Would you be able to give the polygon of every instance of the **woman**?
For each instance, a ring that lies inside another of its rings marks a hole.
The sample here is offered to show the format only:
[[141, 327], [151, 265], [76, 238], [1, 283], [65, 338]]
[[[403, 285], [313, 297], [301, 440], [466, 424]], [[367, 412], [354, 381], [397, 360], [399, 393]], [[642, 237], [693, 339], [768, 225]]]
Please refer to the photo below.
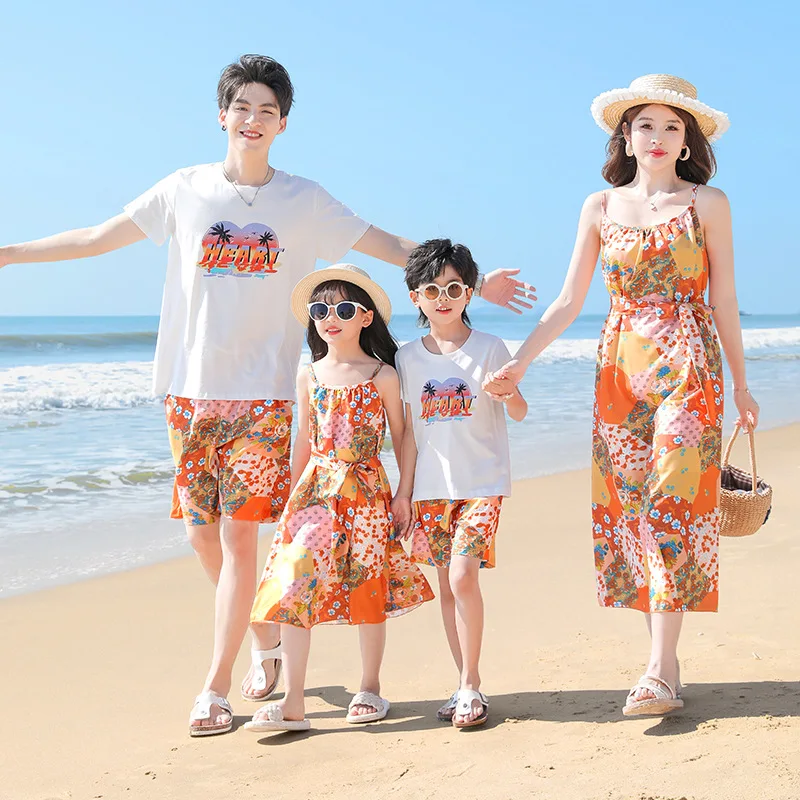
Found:
[[592, 513], [598, 600], [603, 605], [644, 611], [651, 638], [651, 652], [646, 672], [629, 693], [624, 714], [664, 714], [682, 707], [677, 647], [684, 612], [717, 610], [720, 452], [723, 402], [722, 364], [715, 326], [732, 372], [735, 402], [742, 427], [757, 426], [759, 407], [748, 390], [734, 279], [730, 208], [724, 192], [706, 185], [717, 167], [710, 143], [728, 129], [728, 117], [698, 101], [694, 85], [669, 75], [649, 75], [636, 79], [628, 89], [608, 91], [595, 99], [591, 110], [598, 125], [611, 135], [602, 175], [614, 188], [588, 196], [581, 213], [577, 239], [562, 291], [512, 360], [486, 382], [487, 390], [501, 397], [520, 381], [531, 362], [576, 319], [583, 305], [599, 253], [604, 280], [611, 297], [611, 308], [602, 332], [598, 352], [593, 428]]

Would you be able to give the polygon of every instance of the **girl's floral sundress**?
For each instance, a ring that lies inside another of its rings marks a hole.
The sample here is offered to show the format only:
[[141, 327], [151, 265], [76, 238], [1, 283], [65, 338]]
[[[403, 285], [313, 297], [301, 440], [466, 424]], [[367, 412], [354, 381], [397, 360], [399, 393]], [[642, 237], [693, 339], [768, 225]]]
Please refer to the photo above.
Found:
[[310, 403], [310, 436], [312, 451], [310, 461], [293, 491], [278, 526], [250, 617], [255, 622], [270, 621], [308, 628], [321, 623], [379, 623], [391, 616], [402, 614], [434, 597], [428, 582], [394, 536], [390, 509], [391, 489], [379, 457], [385, 434], [385, 415], [381, 399], [373, 381], [382, 364], [369, 381], [350, 387], [328, 387], [318, 383], [312, 366], [308, 368], [313, 381]]
[[598, 598], [601, 605], [632, 608], [644, 611], [716, 611], [718, 599], [718, 546], [720, 459], [723, 392], [721, 355], [709, 308], [704, 301], [709, 272], [703, 232], [694, 207], [697, 189], [695, 185], [690, 207], [669, 222], [646, 228], [624, 227], [607, 218], [603, 199], [601, 262], [604, 280], [611, 297], [611, 309], [603, 329], [598, 353], [593, 428], [592, 494], [593, 536]]

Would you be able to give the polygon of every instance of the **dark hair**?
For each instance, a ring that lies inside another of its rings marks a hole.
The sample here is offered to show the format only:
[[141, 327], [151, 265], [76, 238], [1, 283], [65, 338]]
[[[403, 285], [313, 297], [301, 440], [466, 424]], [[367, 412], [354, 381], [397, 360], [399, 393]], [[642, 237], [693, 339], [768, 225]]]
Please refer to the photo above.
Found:
[[[409, 291], [414, 291], [424, 284], [434, 282], [444, 271], [448, 263], [456, 271], [462, 282], [474, 290], [478, 278], [479, 270], [469, 249], [465, 245], [453, 242], [449, 239], [432, 239], [424, 242], [416, 247], [409, 256], [405, 269], [405, 280]], [[429, 327], [430, 322], [423, 312], [419, 310], [418, 326]], [[461, 316], [463, 323], [470, 325], [469, 317], [465, 308]]]
[[[373, 312], [373, 322], [368, 326], [361, 329], [359, 340], [360, 348], [368, 355], [394, 367], [398, 346], [370, 296], [365, 290], [353, 283], [343, 280], [330, 280], [319, 284], [312, 292], [309, 302], [319, 301], [331, 304], [342, 299], [359, 303], [369, 310]], [[320, 336], [313, 320], [309, 319], [307, 331], [307, 340], [312, 356], [312, 361], [316, 362], [327, 354], [328, 346]]]
[[[711, 144], [701, 131], [695, 117], [688, 112], [680, 108], [669, 106], [685, 123], [685, 144], [690, 150], [689, 160], [676, 162], [676, 174], [681, 178], [692, 183], [707, 184], [716, 171], [716, 162]], [[623, 131], [624, 123], [630, 128], [632, 123], [647, 104], [641, 104], [627, 110], [616, 127], [606, 147], [607, 159], [602, 169], [602, 177], [615, 188], [631, 182], [635, 176], [637, 168], [635, 157], [628, 157], [625, 152], [626, 142]]]
[[220, 109], [227, 111], [239, 92], [247, 85], [253, 83], [260, 83], [272, 89], [278, 101], [281, 117], [287, 116], [293, 104], [294, 89], [287, 71], [282, 65], [270, 57], [252, 54], [240, 56], [240, 60], [229, 65], [222, 71], [217, 88], [217, 101]]

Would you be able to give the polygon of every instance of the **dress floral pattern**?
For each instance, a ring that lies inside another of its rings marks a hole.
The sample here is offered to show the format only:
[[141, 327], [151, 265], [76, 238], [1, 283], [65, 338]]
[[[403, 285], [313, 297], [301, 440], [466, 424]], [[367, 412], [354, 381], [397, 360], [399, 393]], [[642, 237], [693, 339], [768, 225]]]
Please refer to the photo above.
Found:
[[611, 297], [611, 309], [602, 331], [598, 354], [593, 425], [592, 504], [594, 556], [599, 604], [645, 611], [716, 611], [718, 600], [718, 543], [721, 430], [723, 406], [723, 381], [721, 355], [709, 308], [703, 301], [708, 282], [708, 260], [702, 229], [694, 207], [697, 189], [695, 185], [690, 207], [669, 222], [644, 229], [622, 226], [607, 218], [603, 204], [601, 261], [604, 280]]
[[372, 380], [352, 387], [328, 387], [318, 383], [312, 367], [308, 368], [314, 384], [310, 399], [310, 436], [312, 451], [310, 461], [293, 491], [277, 529], [252, 610], [252, 622], [270, 621], [308, 628], [321, 623], [359, 624], [384, 622], [385, 618], [405, 613], [434, 597], [428, 582], [394, 536], [390, 507], [391, 488], [379, 457], [385, 434], [385, 415], [380, 396]]

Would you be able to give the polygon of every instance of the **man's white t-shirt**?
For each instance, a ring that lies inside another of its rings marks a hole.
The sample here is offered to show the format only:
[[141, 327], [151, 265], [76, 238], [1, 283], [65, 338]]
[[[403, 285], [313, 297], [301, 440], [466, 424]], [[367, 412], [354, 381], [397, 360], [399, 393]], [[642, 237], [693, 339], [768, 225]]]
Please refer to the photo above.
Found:
[[433, 354], [427, 350], [420, 338], [400, 348], [396, 360], [404, 402], [410, 405], [415, 439], [418, 452], [413, 495], [413, 501], [440, 499], [456, 500], [495, 496], [509, 496], [511, 492], [510, 457], [504, 405], [492, 399], [480, 388], [485, 374], [498, 369], [511, 359], [503, 340], [493, 335], [473, 330], [461, 349], [449, 354]]
[[[317, 257], [334, 263], [343, 257], [370, 226], [315, 182], [277, 170], [270, 182], [261, 188], [252, 207], [247, 206], [224, 175], [220, 163], [178, 169], [124, 208], [128, 216], [158, 246], [170, 239], [168, 261], [154, 365], [153, 392], [195, 398], [232, 400], [295, 399], [295, 380], [305, 330], [290, 312], [290, 294], [296, 283], [314, 269]], [[241, 188], [248, 200], [256, 191], [252, 187]]]

